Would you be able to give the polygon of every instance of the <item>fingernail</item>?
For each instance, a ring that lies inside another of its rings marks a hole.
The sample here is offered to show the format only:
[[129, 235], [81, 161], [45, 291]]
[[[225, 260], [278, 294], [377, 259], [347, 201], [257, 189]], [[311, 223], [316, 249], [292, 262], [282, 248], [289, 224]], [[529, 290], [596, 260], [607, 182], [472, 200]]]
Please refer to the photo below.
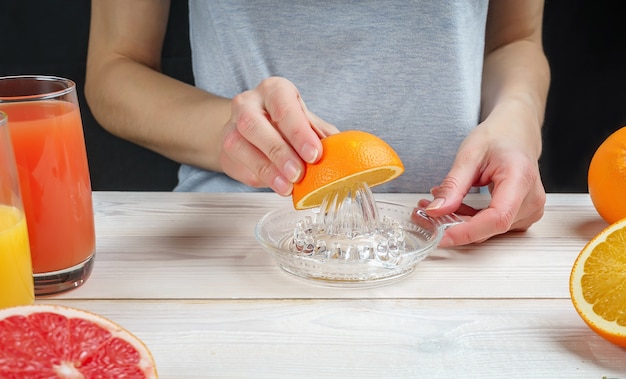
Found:
[[424, 209], [427, 210], [433, 210], [438, 209], [444, 204], [445, 200], [444, 198], [436, 198]]
[[438, 246], [443, 248], [453, 246], [453, 240], [449, 237], [444, 235], [444, 236], [440, 241]]
[[310, 144], [305, 144], [302, 149], [301, 154], [302, 157], [306, 162], [311, 163], [315, 162], [319, 154], [319, 152], [317, 148]]
[[277, 176], [274, 180], [273, 183], [273, 187], [275, 191], [281, 195], [286, 196], [290, 194], [292, 190], [292, 183], [288, 181], [281, 176]]
[[289, 180], [293, 183], [297, 182], [300, 177], [301, 173], [301, 171], [299, 167], [294, 161], [290, 160], [288, 161], [287, 161], [283, 168], [283, 172]]

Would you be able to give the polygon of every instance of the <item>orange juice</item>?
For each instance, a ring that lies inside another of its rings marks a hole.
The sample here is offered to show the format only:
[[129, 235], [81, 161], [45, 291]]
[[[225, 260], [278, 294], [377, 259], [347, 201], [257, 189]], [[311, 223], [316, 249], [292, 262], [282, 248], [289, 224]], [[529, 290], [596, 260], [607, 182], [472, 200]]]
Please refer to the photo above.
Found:
[[23, 214], [17, 208], [4, 205], [0, 205], [0, 308], [11, 306], [30, 304], [34, 302], [34, 293], [29, 244], [26, 223]]
[[95, 238], [91, 187], [80, 114], [77, 105], [67, 101], [47, 100], [0, 103], [0, 109], [8, 115], [8, 124], [16, 160], [28, 230], [34, 274], [52, 272], [66, 269], [79, 264], [93, 255], [95, 248]]

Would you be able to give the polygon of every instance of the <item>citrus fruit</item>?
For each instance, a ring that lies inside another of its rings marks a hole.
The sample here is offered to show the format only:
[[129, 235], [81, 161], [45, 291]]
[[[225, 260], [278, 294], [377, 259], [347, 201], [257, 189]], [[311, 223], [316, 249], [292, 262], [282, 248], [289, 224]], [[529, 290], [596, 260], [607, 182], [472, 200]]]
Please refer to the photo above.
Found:
[[157, 378], [156, 368], [152, 357], [146, 346], [137, 338], [120, 326], [98, 315], [78, 309], [53, 305], [27, 305], [0, 309], [0, 378], [73, 378]]
[[302, 179], [294, 185], [292, 196], [293, 204], [296, 209], [305, 209], [319, 206], [326, 196], [335, 192], [340, 188], [358, 183], [366, 183], [371, 187], [393, 180], [404, 172], [404, 167], [397, 153], [384, 141], [375, 135], [361, 131], [351, 130], [342, 132], [326, 137], [321, 140], [323, 152], [319, 162], [305, 165], [305, 172]]
[[603, 142], [596, 150], [592, 158], [588, 171], [588, 190], [594, 206], [599, 214], [606, 222], [610, 224], [615, 222], [626, 216], [626, 198], [624, 197], [626, 193], [626, 127], [622, 127], [606, 138]]
[[588, 326], [599, 335], [611, 342], [622, 347], [626, 347], [626, 218], [608, 226], [590, 241], [580, 252], [573, 266], [570, 277], [570, 294], [575, 309]]

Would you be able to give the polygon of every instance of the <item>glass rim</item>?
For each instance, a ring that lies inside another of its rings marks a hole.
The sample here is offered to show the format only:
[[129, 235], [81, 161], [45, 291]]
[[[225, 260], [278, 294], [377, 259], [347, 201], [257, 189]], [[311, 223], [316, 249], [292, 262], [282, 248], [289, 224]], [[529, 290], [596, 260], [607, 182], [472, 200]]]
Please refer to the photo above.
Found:
[[11, 75], [7, 76], [0, 76], [0, 85], [9, 81], [49, 82], [53, 82], [60, 83], [65, 87], [59, 90], [43, 91], [40, 93], [36, 93], [24, 95], [3, 95], [0, 91], [0, 102], [8, 102], [49, 99], [61, 97], [70, 93], [75, 90], [76, 84], [73, 80], [59, 76], [47, 75]]

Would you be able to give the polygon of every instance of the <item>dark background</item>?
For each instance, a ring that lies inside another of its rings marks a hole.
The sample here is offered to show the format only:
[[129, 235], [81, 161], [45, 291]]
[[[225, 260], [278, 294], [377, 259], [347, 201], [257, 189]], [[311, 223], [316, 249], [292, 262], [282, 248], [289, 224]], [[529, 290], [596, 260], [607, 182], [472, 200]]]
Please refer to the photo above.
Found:
[[[622, 24], [623, 18], [619, 1], [600, 0], [568, 1], [546, 0], [544, 20], [544, 45], [552, 70], [552, 80], [543, 132], [544, 136], [544, 151], [539, 164], [547, 192], [587, 192], [587, 167], [595, 149], [610, 133], [626, 124], [626, 29]], [[83, 90], [90, 15], [90, 0], [1, 0], [0, 5], [0, 75], [25, 74], [47, 74], [71, 78], [77, 83], [92, 181], [93, 190], [171, 190], [176, 184], [177, 164], [159, 155], [113, 136], [97, 125], [84, 100]], [[189, 83], [193, 83], [188, 36], [187, 0], [172, 0], [171, 16], [163, 54], [163, 72]]]

